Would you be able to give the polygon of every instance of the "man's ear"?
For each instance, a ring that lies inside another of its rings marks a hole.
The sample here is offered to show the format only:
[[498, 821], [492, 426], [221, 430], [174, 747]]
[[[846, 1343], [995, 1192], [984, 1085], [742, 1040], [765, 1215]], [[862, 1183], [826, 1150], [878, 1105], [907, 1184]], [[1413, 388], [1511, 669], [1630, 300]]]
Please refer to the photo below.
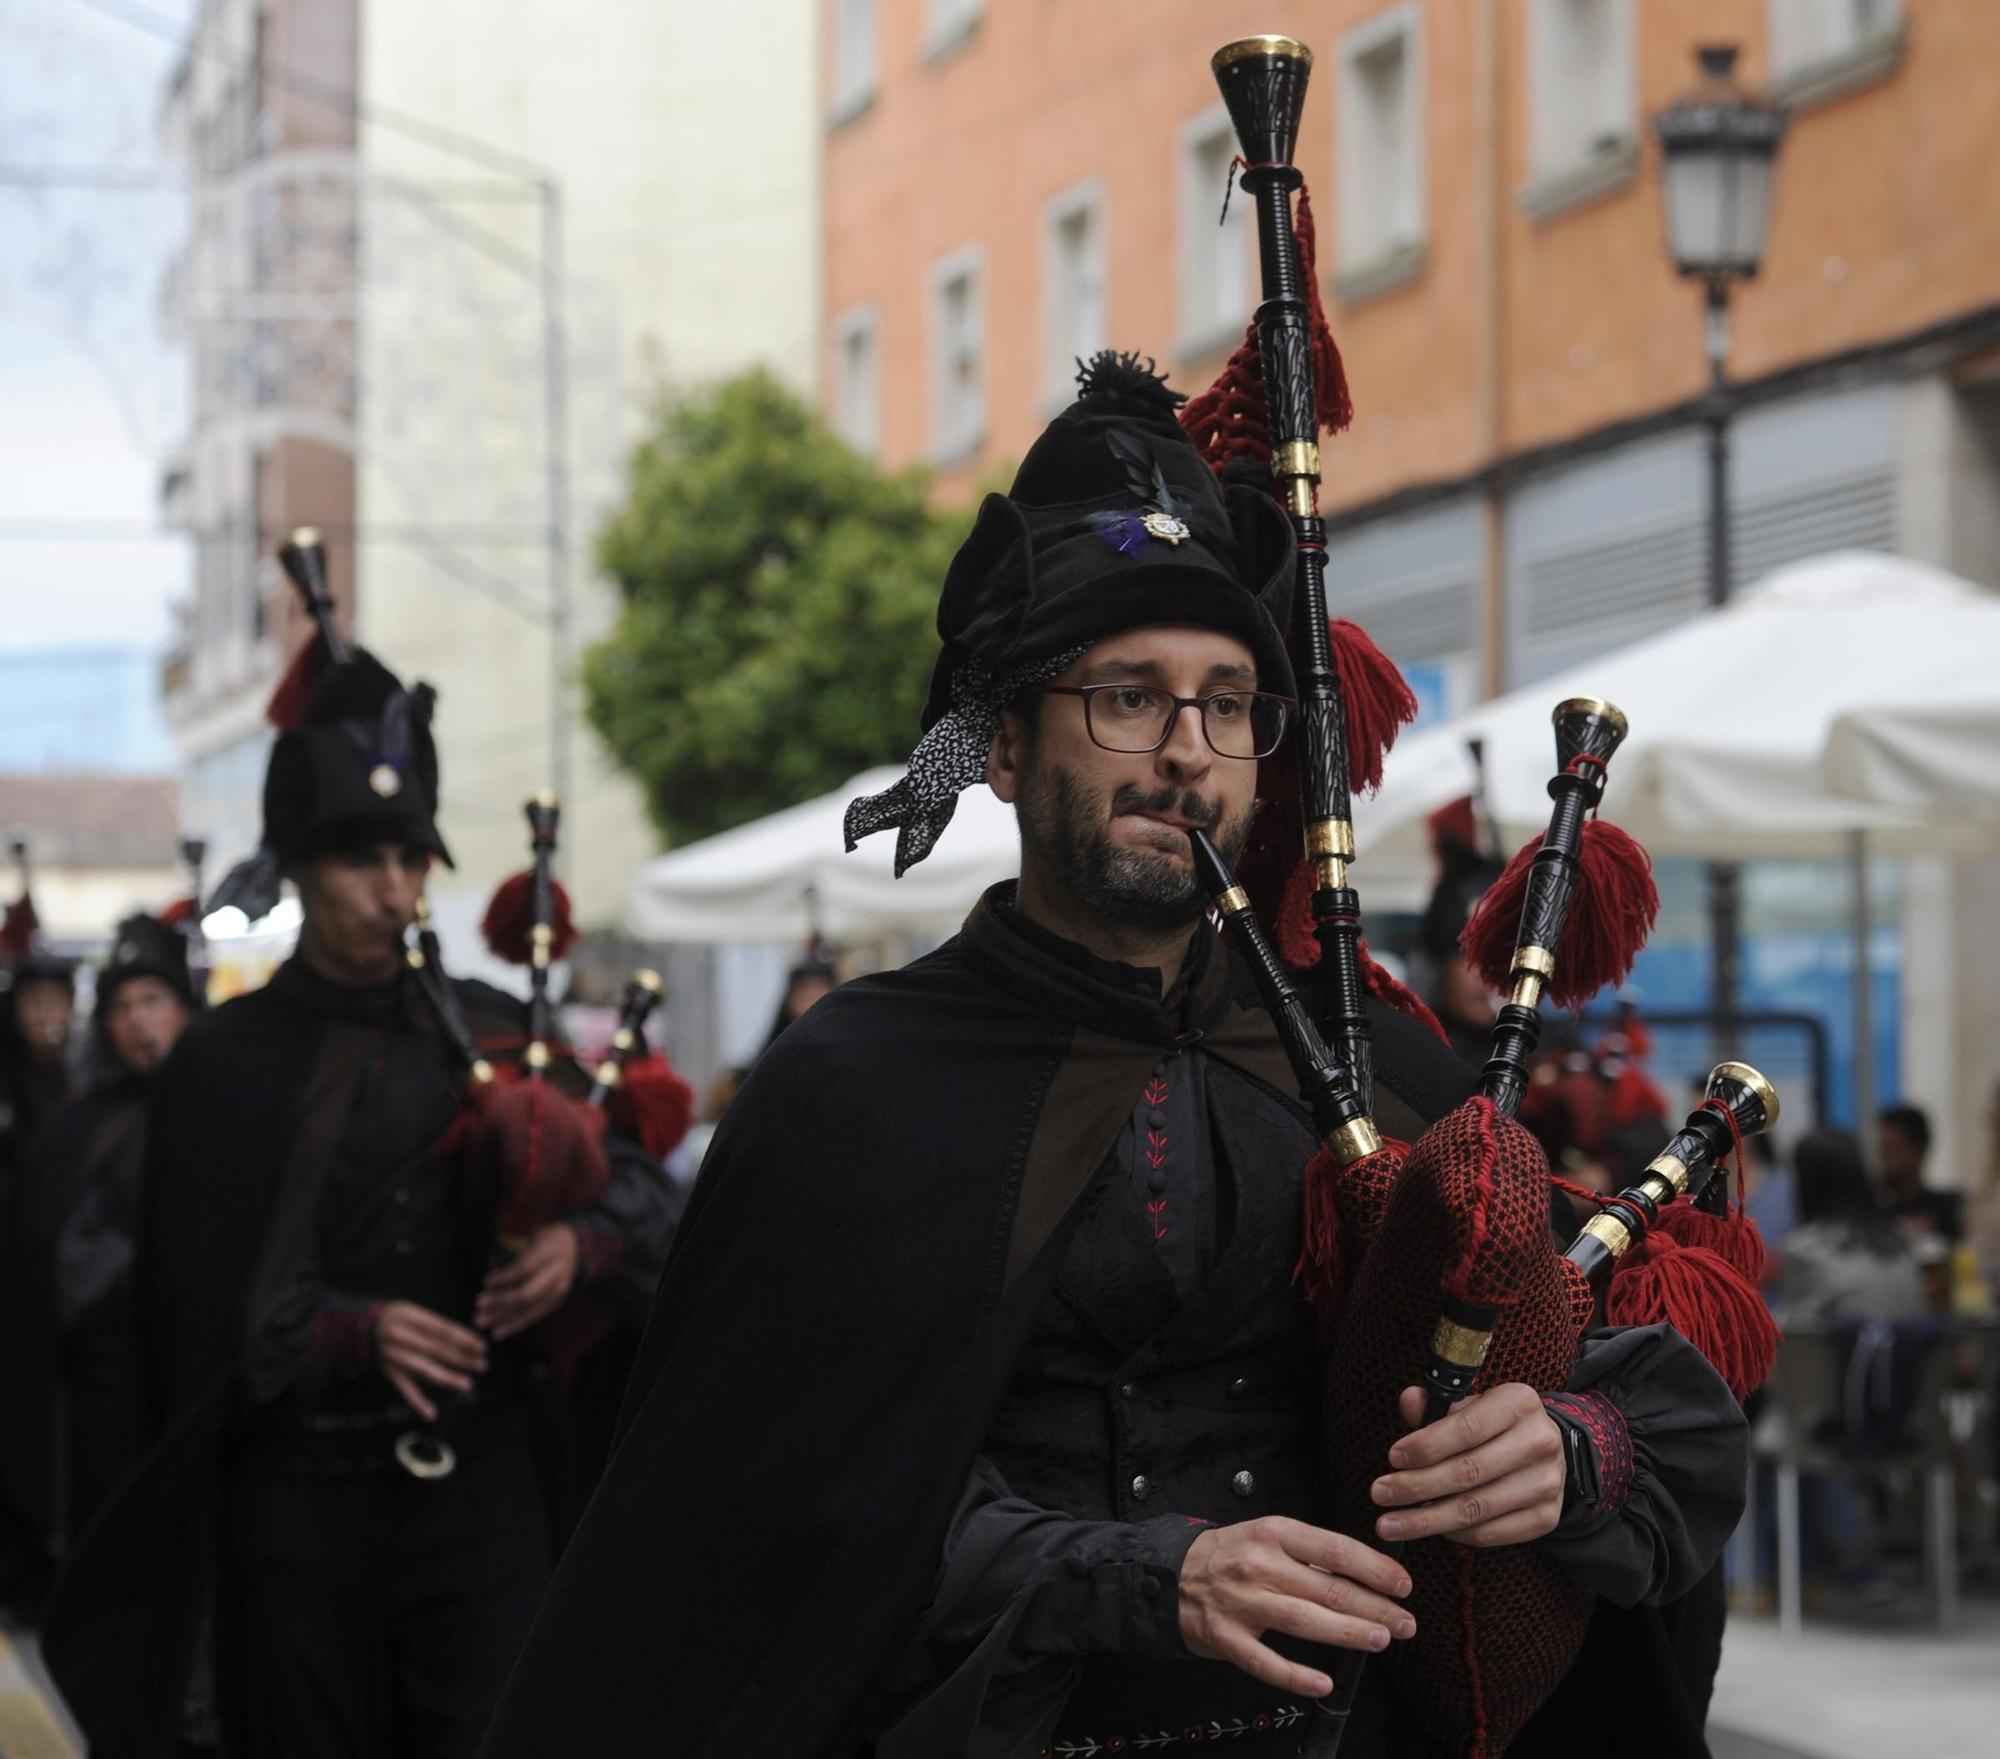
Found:
[[996, 796], [1003, 802], [1011, 804], [1018, 798], [1021, 774], [1026, 762], [1029, 736], [1024, 718], [1014, 709], [1004, 710], [990, 741], [985, 770], [985, 779]]

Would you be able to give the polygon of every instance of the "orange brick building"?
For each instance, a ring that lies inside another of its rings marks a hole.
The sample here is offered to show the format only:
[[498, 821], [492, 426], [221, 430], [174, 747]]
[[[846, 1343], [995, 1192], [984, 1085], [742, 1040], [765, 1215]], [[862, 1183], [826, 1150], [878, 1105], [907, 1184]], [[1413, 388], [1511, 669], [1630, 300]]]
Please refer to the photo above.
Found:
[[824, 396], [834, 424], [891, 465], [930, 461], [946, 494], [962, 495], [1017, 457], [1068, 388], [1071, 357], [1105, 343], [1156, 353], [1187, 389], [1206, 383], [1240, 334], [1256, 294], [1247, 203], [1217, 225], [1232, 143], [1206, 63], [1214, 46], [1257, 29], [1298, 35], [1317, 56], [1298, 157], [1316, 199], [1322, 283], [1356, 391], [1357, 423], [1329, 452], [1326, 498], [1349, 552], [1337, 586], [1454, 705], [1623, 640], [1700, 603], [1702, 485], [1691, 402], [1705, 382], [1699, 292], [1673, 277], [1662, 242], [1659, 152], [1648, 119], [1693, 84], [1696, 42], [1739, 41], [1744, 77], [1791, 104], [1764, 276], [1736, 298], [1732, 373], [1745, 387], [1735, 478], [1738, 576], [1841, 542], [1901, 549], [2000, 585], [2000, 400], [1988, 383], [2000, 330], [2000, 210], [1978, 194], [2000, 153], [2000, 82], [1983, 0], [1027, 0], [823, 0], [826, 59]]

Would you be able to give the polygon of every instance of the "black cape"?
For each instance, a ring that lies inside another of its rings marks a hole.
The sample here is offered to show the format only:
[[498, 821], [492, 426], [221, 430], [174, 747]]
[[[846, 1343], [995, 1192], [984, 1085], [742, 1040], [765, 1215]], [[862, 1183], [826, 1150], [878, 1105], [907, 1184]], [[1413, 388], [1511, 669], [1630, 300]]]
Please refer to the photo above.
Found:
[[[1002, 926], [989, 893], [956, 939], [915, 965], [839, 988], [778, 1039], [728, 1113], [712, 1144], [667, 1269], [626, 1402], [624, 1439], [567, 1553], [487, 1739], [486, 1759], [538, 1759], [557, 1753], [792, 1759], [859, 1749], [882, 1671], [896, 1660], [927, 1598], [946, 1523], [1067, 1242], [1062, 1221], [1128, 1118], [1133, 1098], [1176, 1029], [1156, 994], [1083, 987], [1047, 950]], [[1295, 1105], [1292, 1075], [1245, 971], [1202, 931], [1190, 1015], [1206, 1049]], [[1385, 1127], [1403, 1134], [1465, 1095], [1470, 1077], [1413, 1021], [1377, 1016]]]

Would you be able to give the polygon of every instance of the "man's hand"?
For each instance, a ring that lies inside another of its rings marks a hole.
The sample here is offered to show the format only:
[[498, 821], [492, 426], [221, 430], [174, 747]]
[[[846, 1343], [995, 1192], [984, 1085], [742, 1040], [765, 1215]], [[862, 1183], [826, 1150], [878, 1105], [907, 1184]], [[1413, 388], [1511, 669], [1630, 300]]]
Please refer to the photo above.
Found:
[[[1440, 1535], [1478, 1548], [1516, 1544], [1539, 1538], [1553, 1529], [1562, 1514], [1566, 1477], [1561, 1431], [1532, 1387], [1510, 1382], [1464, 1399], [1448, 1416], [1397, 1441], [1388, 1453], [1392, 1471], [1371, 1486], [1373, 1502], [1401, 1511], [1379, 1517], [1375, 1530], [1381, 1539], [1399, 1541]], [[1399, 1407], [1405, 1424], [1416, 1425], [1421, 1418], [1425, 1395], [1415, 1387], [1404, 1390]]]
[[437, 1420], [437, 1409], [422, 1389], [422, 1384], [468, 1393], [473, 1386], [472, 1377], [487, 1367], [487, 1345], [479, 1334], [409, 1301], [390, 1301], [378, 1313], [375, 1329], [376, 1354], [383, 1372], [407, 1404], [428, 1421]]
[[564, 1223], [553, 1223], [537, 1231], [514, 1260], [489, 1272], [474, 1310], [474, 1324], [498, 1341], [514, 1335], [541, 1321], [565, 1302], [576, 1281], [582, 1258], [577, 1233]]
[[1356, 1541], [1288, 1518], [1271, 1516], [1200, 1533], [1184, 1557], [1179, 1582], [1179, 1617], [1183, 1641], [1193, 1655], [1227, 1662], [1282, 1691], [1323, 1698], [1333, 1687], [1327, 1675], [1286, 1659], [1260, 1640], [1274, 1630], [1324, 1645], [1365, 1651], [1385, 1648], [1393, 1636], [1406, 1638], [1415, 1633], [1415, 1619], [1391, 1597], [1409, 1593], [1410, 1579], [1398, 1563]]

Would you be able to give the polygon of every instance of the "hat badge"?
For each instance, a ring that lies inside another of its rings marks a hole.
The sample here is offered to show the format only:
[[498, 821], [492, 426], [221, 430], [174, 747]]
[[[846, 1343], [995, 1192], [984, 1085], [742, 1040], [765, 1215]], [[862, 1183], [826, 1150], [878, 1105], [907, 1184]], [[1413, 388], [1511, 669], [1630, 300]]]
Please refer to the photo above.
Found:
[[1158, 511], [1153, 511], [1143, 514], [1142, 523], [1149, 536], [1173, 546], [1177, 546], [1191, 535], [1190, 527], [1181, 519], [1174, 514]]
[[131, 940], [121, 940], [116, 946], [112, 962], [119, 964], [127, 964], [136, 962], [140, 955], [138, 946]]
[[396, 796], [400, 791], [402, 784], [401, 777], [394, 765], [384, 762], [376, 765], [371, 769], [368, 779], [371, 789], [380, 797], [387, 799]]

